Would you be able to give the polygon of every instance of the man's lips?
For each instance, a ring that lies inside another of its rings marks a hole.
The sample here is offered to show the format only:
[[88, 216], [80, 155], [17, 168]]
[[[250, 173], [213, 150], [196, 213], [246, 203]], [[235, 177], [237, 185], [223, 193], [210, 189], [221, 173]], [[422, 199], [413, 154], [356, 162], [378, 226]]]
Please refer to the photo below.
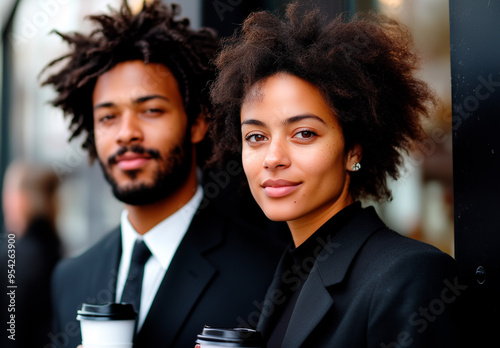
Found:
[[143, 154], [127, 153], [123, 155], [116, 158], [116, 163], [119, 168], [124, 171], [131, 170], [136, 170], [140, 168], [146, 164], [150, 160], [150, 156]]
[[291, 193], [297, 189], [301, 184], [301, 182], [294, 182], [286, 180], [281, 179], [275, 180], [267, 179], [269, 180], [264, 181], [261, 186], [262, 186], [267, 196], [273, 198], [277, 198], [285, 196]]

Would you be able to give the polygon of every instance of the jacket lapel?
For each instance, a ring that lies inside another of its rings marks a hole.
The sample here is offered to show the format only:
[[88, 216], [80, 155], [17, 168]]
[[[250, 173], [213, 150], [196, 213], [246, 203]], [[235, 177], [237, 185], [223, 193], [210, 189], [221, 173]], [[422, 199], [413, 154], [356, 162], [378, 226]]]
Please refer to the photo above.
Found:
[[314, 266], [298, 298], [283, 341], [282, 347], [291, 348], [299, 348], [330, 309], [334, 302], [332, 296], [334, 289], [329, 288], [343, 281], [354, 258], [370, 235], [380, 228], [384, 228], [385, 224], [378, 217], [373, 207], [365, 209], [333, 236], [331, 240], [327, 241], [318, 256]]
[[[267, 290], [263, 304], [274, 304], [275, 300], [274, 295], [280, 292], [283, 286], [282, 283], [282, 276], [285, 271], [287, 267], [284, 260], [286, 255], [287, 251], [285, 251], [282, 256], [279, 262], [272, 281]], [[261, 312], [257, 326], [257, 330], [258, 330], [262, 333], [264, 337], [267, 337], [268, 335], [267, 329], [269, 328], [271, 317], [274, 311], [270, 311], [265, 313]]]
[[307, 337], [320, 322], [326, 313], [327, 313], [334, 302], [331, 296], [325, 287], [317, 271], [312, 270], [299, 296], [284, 338], [282, 346], [287, 348], [300, 347]]
[[118, 267], [121, 255], [121, 251], [122, 247], [121, 242], [121, 236], [120, 227], [118, 227], [111, 232], [102, 245], [102, 250], [96, 255], [99, 255], [99, 260], [95, 263], [100, 266], [95, 268], [98, 270], [92, 279], [90, 291], [86, 293], [96, 297], [85, 300], [89, 303], [96, 303], [115, 302], [116, 286]]
[[160, 337], [164, 347], [170, 347], [178, 333], [182, 328], [192, 308], [202, 294], [217, 271], [204, 257], [204, 253], [220, 244], [222, 240], [223, 227], [221, 221], [216, 219], [214, 214], [206, 216], [208, 212], [203, 211], [204, 218], [195, 217], [176, 253], [159, 288], [143, 326], [135, 340], [135, 345], [148, 347], [148, 337]]

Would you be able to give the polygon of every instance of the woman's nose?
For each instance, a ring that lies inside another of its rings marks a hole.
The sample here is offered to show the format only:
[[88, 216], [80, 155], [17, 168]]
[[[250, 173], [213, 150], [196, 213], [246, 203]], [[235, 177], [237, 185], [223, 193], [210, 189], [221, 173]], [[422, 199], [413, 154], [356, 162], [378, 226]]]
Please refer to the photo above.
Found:
[[280, 140], [271, 141], [271, 142], [267, 150], [266, 156], [263, 163], [263, 167], [267, 169], [271, 169], [284, 168], [288, 167], [290, 164], [290, 159], [288, 153], [287, 146]]

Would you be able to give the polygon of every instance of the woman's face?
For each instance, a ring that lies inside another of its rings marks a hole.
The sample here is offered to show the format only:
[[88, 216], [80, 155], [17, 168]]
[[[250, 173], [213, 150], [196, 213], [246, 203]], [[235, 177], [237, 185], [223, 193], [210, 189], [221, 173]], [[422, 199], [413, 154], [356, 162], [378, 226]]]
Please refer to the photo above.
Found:
[[317, 88], [306, 81], [288, 73], [279, 73], [260, 81], [251, 88], [242, 104], [241, 115], [243, 151], [242, 156], [243, 165], [252, 194], [268, 218], [277, 221], [288, 221], [291, 228], [293, 224], [298, 224], [318, 227], [343, 208], [353, 202], [349, 192], [349, 169], [362, 158], [359, 146], [345, 154], [343, 133], [337, 119]]

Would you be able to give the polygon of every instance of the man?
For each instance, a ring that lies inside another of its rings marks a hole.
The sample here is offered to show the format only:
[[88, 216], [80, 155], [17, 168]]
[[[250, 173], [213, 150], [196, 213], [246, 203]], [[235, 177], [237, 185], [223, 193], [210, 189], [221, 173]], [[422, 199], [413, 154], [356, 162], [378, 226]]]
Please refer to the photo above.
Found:
[[[213, 74], [209, 61], [218, 45], [215, 35], [209, 30], [192, 31], [187, 20], [177, 20], [178, 7], [169, 8], [156, 1], [145, 5], [141, 12], [134, 15], [124, 0], [121, 10], [110, 14], [90, 17], [98, 26], [89, 36], [78, 33], [60, 36], [73, 47], [65, 66], [45, 80], [44, 85], [53, 85], [59, 94], [53, 104], [72, 117], [73, 136], [87, 132], [86, 146], [92, 158], [97, 158], [116, 197], [126, 204], [120, 226], [79, 257], [59, 263], [53, 278], [54, 330], [49, 336], [57, 347], [76, 347], [81, 341], [76, 314], [82, 303], [131, 302], [138, 313], [137, 332], [133, 347], [192, 347], [204, 324], [215, 326], [234, 326], [249, 322], [252, 313], [258, 313], [256, 306], [263, 298], [284, 244], [263, 231], [233, 217], [204, 195], [197, 174], [197, 161], [202, 162], [199, 145], [203, 143], [207, 129], [207, 115], [210, 111], [207, 86]], [[138, 268], [136, 279], [143, 279], [138, 291], [130, 291], [134, 278], [128, 271]], [[211, 175], [220, 180], [236, 173], [236, 168], [229, 166], [225, 175]], [[135, 251], [142, 248], [145, 254], [137, 257]], [[61, 60], [48, 64], [51, 68]]]

